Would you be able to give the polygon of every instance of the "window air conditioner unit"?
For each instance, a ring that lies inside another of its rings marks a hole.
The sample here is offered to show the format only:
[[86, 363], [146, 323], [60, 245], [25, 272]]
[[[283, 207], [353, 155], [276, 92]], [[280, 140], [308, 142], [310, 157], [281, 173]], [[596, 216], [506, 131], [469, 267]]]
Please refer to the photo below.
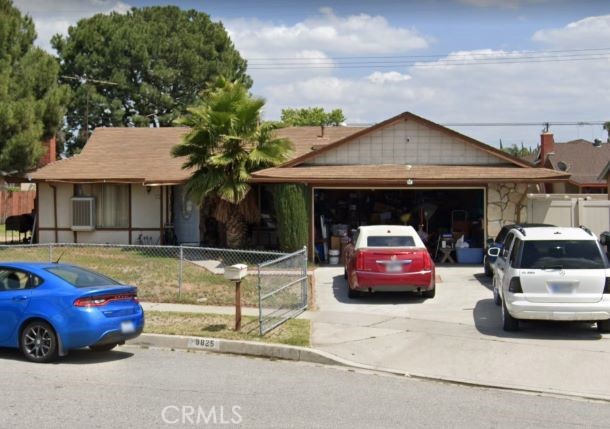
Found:
[[91, 197], [74, 197], [71, 199], [72, 205], [72, 224], [71, 229], [74, 231], [91, 231], [95, 229], [95, 198]]

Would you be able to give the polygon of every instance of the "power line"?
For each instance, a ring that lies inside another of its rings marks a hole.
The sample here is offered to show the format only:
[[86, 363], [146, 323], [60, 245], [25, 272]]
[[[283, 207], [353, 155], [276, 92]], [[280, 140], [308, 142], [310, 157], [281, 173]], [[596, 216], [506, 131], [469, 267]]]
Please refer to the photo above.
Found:
[[[326, 57], [320, 59], [338, 60], [347, 59], [359, 59], [363, 60], [368, 59], [399, 58], [407, 59], [416, 58], [440, 58], [452, 56], [453, 57], [458, 57], [462, 56], [468, 58], [475, 56], [490, 57], [499, 56], [498, 52], [485, 53], [487, 52], [471, 52], [467, 53], [444, 53], [420, 55], [392, 55], [370, 56], [348, 56]], [[589, 52], [610, 51], [610, 47], [604, 48], [590, 48], [574, 49], [552, 50], [538, 50], [540, 51], [528, 50], [518, 51], [519, 55], [536, 54], [545, 54], [581, 52]], [[304, 60], [308, 58], [284, 57], [252, 57], [248, 58], [248, 62], [262, 60], [268, 61], [283, 60]]]
[[561, 62], [592, 61], [606, 60], [610, 59], [610, 53], [605, 54], [597, 54], [594, 56], [583, 56], [574, 58], [560, 57], [547, 57], [514, 59], [507, 56], [505, 60], [497, 58], [493, 61], [472, 59], [471, 61], [459, 60], [444, 60], [424, 62], [372, 62], [325, 64], [323, 63], [319, 65], [314, 62], [307, 64], [291, 64], [259, 65], [255, 64], [248, 67], [249, 70], [284, 70], [307, 69], [326, 69], [330, 68], [343, 69], [374, 68], [409, 67], [420, 68], [434, 68], [452, 66], [472, 66], [514, 64], [552, 63]]

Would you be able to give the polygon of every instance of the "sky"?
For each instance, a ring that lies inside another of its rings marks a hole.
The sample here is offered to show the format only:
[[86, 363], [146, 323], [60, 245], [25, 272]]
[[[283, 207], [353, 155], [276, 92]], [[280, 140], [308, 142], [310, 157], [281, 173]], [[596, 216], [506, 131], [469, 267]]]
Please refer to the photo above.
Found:
[[[279, 119], [282, 109], [315, 106], [344, 109], [348, 124], [375, 124], [407, 110], [494, 146], [518, 144], [533, 148], [538, 142], [543, 123], [550, 122], [556, 141], [607, 139], [609, 135], [600, 126], [589, 123], [610, 120], [610, 1], [604, 0], [356, 0], [255, 0], [168, 1], [148, 0], [13, 0], [19, 9], [33, 17], [38, 33], [37, 44], [53, 53], [49, 40], [54, 33], [66, 34], [68, 28], [80, 19], [97, 13], [126, 12], [132, 7], [172, 4], [208, 13], [214, 21], [222, 21], [240, 54], [249, 61], [248, 71], [254, 82], [251, 92], [266, 99], [265, 119]], [[529, 126], [487, 126], [491, 123], [535, 123]], [[580, 125], [552, 125], [553, 121]]]

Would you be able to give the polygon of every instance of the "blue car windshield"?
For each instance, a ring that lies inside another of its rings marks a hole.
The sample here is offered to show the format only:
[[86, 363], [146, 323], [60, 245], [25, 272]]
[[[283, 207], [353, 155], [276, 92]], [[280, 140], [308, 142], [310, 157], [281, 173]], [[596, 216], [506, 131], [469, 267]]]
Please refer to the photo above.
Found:
[[99, 286], [120, 285], [121, 283], [98, 273], [74, 266], [64, 265], [48, 268], [46, 270], [72, 285], [78, 288], [82, 288]]

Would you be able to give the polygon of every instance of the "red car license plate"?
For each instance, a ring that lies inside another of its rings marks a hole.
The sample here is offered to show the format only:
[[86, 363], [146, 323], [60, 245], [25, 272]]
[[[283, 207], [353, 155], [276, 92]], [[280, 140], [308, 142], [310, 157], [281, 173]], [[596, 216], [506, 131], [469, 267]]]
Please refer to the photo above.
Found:
[[401, 272], [402, 270], [402, 263], [400, 262], [391, 262], [386, 265], [386, 271], [389, 272]]

